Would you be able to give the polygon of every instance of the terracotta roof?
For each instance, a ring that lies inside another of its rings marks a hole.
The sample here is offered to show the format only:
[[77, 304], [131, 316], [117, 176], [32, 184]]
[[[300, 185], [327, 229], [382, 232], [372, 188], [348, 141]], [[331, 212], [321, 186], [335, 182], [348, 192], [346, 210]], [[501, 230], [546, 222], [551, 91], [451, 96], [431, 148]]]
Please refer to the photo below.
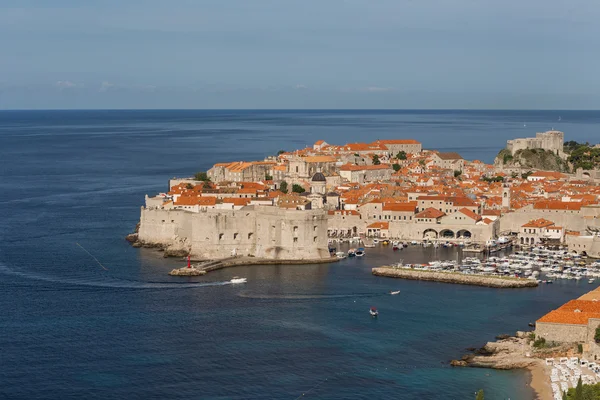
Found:
[[542, 200], [534, 203], [533, 208], [536, 209], [540, 209], [563, 210], [573, 210], [577, 211], [581, 209], [582, 205], [580, 202], [564, 202], [557, 200]]
[[446, 215], [444, 212], [437, 210], [439, 209], [432, 208], [430, 207], [415, 215], [415, 218], [434, 218], [436, 219], [442, 217]]
[[249, 204], [251, 200], [252, 199], [246, 198], [224, 198], [222, 203], [233, 204], [237, 206], [244, 206]]
[[539, 218], [541, 219], [532, 220], [521, 226], [524, 227], [537, 228], [548, 227], [554, 225], [554, 222], [547, 220], [543, 218]]
[[461, 209], [457, 211], [472, 219], [476, 221], [477, 221], [481, 220], [481, 216], [466, 208], [461, 208]]
[[439, 152], [441, 153], [437, 153], [438, 157], [443, 160], [455, 160], [464, 159], [458, 153], [454, 152], [443, 152], [445, 153]]
[[380, 229], [385, 230], [389, 229], [389, 223], [387, 222], [376, 222], [367, 226], [367, 228], [376, 229]]
[[393, 139], [389, 140], [379, 140], [373, 143], [389, 144], [391, 145], [400, 144], [421, 144], [421, 143], [413, 139]]
[[383, 211], [387, 211], [408, 212], [414, 212], [417, 206], [417, 202], [415, 201], [411, 201], [413, 202], [384, 202], [382, 208]]
[[566, 311], [554, 310], [544, 316], [535, 322], [540, 323], [553, 323], [566, 324], [587, 325], [590, 318], [600, 318], [600, 313], [590, 313], [584, 312]]
[[303, 158], [304, 161], [308, 163], [327, 162], [336, 162], [336, 158], [329, 156], [307, 156]]

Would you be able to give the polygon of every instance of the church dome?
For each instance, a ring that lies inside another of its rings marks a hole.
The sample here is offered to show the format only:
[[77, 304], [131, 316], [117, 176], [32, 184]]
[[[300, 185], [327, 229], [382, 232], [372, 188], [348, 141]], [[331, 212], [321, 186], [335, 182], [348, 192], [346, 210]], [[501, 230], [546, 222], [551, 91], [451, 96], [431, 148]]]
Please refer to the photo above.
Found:
[[314, 174], [311, 180], [313, 182], [326, 182], [326, 178], [325, 177], [321, 172], [318, 172]]

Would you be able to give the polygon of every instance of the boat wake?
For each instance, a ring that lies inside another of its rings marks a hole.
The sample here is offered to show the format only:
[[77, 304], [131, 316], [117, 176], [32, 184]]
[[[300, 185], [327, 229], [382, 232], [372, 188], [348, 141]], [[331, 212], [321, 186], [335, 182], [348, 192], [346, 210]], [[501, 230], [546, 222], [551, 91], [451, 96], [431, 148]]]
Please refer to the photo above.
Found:
[[16, 276], [23, 278], [48, 282], [53, 283], [93, 287], [108, 288], [135, 289], [175, 289], [194, 288], [214, 286], [223, 286], [233, 284], [229, 281], [217, 282], [187, 283], [165, 282], [147, 282], [123, 279], [106, 276], [101, 279], [95, 280], [91, 280], [75, 278], [69, 278], [55, 277], [37, 273], [12, 269], [3, 264], [0, 264], [0, 273]]
[[236, 295], [239, 297], [254, 299], [269, 299], [292, 300], [302, 300], [325, 299], [335, 299], [358, 298], [362, 298], [377, 297], [386, 295], [389, 293], [383, 293], [379, 292], [375, 293], [365, 293], [343, 294], [260, 294], [241, 292]]

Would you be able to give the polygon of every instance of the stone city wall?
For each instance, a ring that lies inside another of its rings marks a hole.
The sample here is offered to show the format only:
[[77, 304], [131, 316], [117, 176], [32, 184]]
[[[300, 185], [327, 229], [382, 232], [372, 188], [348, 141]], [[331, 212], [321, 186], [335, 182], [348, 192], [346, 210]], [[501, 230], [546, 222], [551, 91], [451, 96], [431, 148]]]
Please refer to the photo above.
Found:
[[323, 259], [330, 257], [327, 245], [327, 215], [321, 210], [302, 211], [281, 209], [273, 207], [248, 206], [238, 210], [209, 210], [198, 213], [192, 213], [181, 210], [141, 209], [139, 240], [144, 243], [161, 244], [169, 249], [186, 250], [196, 259], [211, 259], [228, 257], [232, 255], [257, 257], [270, 259], [291, 260]]
[[587, 338], [587, 325], [564, 324], [541, 322], [537, 322], [535, 331], [536, 337], [542, 337], [548, 342], [574, 343], [579, 342], [586, 342]]

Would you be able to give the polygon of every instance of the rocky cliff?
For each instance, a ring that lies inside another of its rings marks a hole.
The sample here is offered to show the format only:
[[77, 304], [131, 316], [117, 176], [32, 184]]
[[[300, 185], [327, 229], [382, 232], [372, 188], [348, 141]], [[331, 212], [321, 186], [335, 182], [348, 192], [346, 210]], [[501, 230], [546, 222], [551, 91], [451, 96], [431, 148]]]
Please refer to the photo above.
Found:
[[495, 167], [505, 169], [521, 169], [525, 171], [534, 169], [541, 170], [563, 172], [570, 172], [570, 167], [567, 162], [557, 155], [552, 152], [541, 149], [525, 149], [516, 151], [513, 156], [508, 149], [504, 149], [499, 152], [494, 161]]

